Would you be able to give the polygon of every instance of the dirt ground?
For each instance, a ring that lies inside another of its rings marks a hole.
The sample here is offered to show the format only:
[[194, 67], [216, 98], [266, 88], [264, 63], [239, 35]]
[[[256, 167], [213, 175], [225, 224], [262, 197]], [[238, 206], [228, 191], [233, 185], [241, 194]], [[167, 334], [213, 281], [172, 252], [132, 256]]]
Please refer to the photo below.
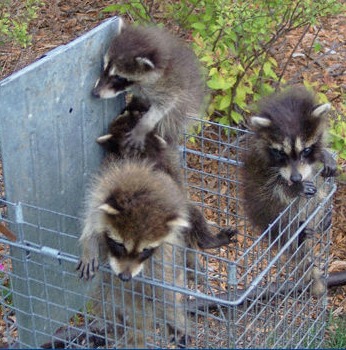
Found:
[[[323, 21], [322, 28], [311, 27], [304, 39], [298, 46], [297, 42], [301, 31], [290, 33], [281, 44], [273, 49], [273, 54], [279, 64], [279, 68], [283, 68], [289, 57], [291, 62], [286, 66], [284, 78], [291, 83], [296, 83], [306, 79], [316, 84], [316, 90], [321, 89], [327, 96], [335, 108], [340, 109], [342, 103], [345, 103], [346, 79], [346, 18], [343, 14]], [[69, 42], [97, 25], [106, 18], [115, 14], [101, 14], [101, 10], [106, 6], [116, 2], [112, 0], [89, 0], [85, 1], [73, 0], [51, 0], [39, 10], [38, 18], [30, 25], [30, 32], [33, 38], [32, 45], [24, 49], [13, 43], [9, 43], [0, 46], [0, 79], [5, 77], [29, 64], [48, 51], [58, 46]], [[332, 242], [330, 272], [346, 270], [346, 182], [339, 179], [337, 192], [334, 199], [334, 205], [333, 226], [331, 234]], [[329, 291], [330, 306], [335, 315], [346, 315], [346, 286], [334, 288]], [[324, 49], [324, 54], [311, 52], [311, 43], [314, 38], [320, 42]], [[346, 170], [346, 161], [338, 160], [342, 172]], [[293, 48], [299, 55], [291, 56]]]

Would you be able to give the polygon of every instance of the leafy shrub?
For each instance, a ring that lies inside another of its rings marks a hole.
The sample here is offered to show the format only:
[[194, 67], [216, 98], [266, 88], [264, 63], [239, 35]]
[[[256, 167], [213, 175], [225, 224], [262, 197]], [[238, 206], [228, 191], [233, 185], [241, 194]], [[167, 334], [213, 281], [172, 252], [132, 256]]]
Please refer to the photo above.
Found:
[[245, 114], [249, 111], [248, 106], [263, 96], [271, 93], [281, 79], [276, 72], [277, 63], [271, 55], [270, 50], [279, 39], [294, 29], [314, 24], [322, 17], [339, 11], [341, 6], [338, 0], [297, 1], [287, 0], [271, 0], [267, 1], [259, 0], [236, 1], [208, 0], [188, 0], [164, 2], [151, 0], [133, 1], [126, 0], [107, 7], [104, 11], [117, 11], [120, 15], [129, 14], [135, 19], [145, 22], [156, 22], [157, 18], [162, 22], [174, 21], [180, 27], [187, 32], [192, 33], [194, 49], [199, 58], [208, 69], [207, 78], [207, 84], [213, 94], [209, 108], [209, 115], [221, 123], [227, 125], [240, 122]]
[[20, 2], [12, 0], [2, 0], [0, 4], [0, 45], [4, 43], [4, 42], [13, 41], [19, 44], [20, 46], [25, 47], [30, 44], [32, 38], [28, 31], [28, 27], [30, 22], [37, 17], [37, 11], [42, 3], [42, 0], [27, 0]]
[[338, 152], [339, 157], [345, 160], [346, 160], [346, 120], [340, 115], [339, 114], [336, 118], [331, 121], [331, 127], [329, 132], [331, 137], [331, 146], [334, 150]]

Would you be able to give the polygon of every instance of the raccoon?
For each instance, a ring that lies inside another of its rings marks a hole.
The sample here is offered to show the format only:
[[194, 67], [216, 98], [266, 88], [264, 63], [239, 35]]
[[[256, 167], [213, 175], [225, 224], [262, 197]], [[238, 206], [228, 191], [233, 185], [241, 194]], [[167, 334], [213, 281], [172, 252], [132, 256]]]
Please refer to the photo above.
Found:
[[[100, 261], [107, 261], [117, 278], [104, 274], [106, 297], [105, 302], [95, 301], [93, 308], [96, 315], [105, 315], [109, 324], [113, 318], [113, 307], [106, 306], [114, 301], [124, 300], [127, 310], [115, 304], [117, 318], [116, 323], [130, 328], [127, 346], [144, 348], [143, 330], [153, 330], [154, 310], [158, 318], [167, 318], [168, 329], [180, 345], [186, 346], [189, 332], [185, 314], [178, 295], [168, 290], [155, 289], [155, 296], [151, 286], [131, 279], [141, 272], [146, 276], [150, 276], [181, 287], [190, 276], [184, 275], [196, 270], [195, 261], [189, 252], [184, 253], [184, 247], [204, 249], [218, 247], [224, 244], [228, 244], [235, 233], [233, 229], [225, 229], [213, 236], [202, 214], [186, 197], [179, 169], [179, 154], [176, 148], [168, 145], [161, 137], [152, 132], [146, 135], [144, 152], [130, 152], [122, 146], [122, 140], [146, 112], [147, 106], [139, 100], [135, 98], [121, 115], [112, 122], [108, 134], [96, 139], [108, 152], [102, 169], [91, 185], [87, 199], [83, 229], [80, 239], [83, 252], [77, 268], [81, 278], [90, 279], [96, 274]], [[153, 303], [154, 298], [166, 303]], [[159, 265], [163, 256], [166, 263]], [[124, 292], [119, 286], [124, 283]], [[97, 289], [95, 300], [100, 293]], [[146, 312], [143, 316], [143, 306]]]
[[112, 154], [121, 159], [129, 158], [136, 159], [148, 159], [153, 162], [155, 169], [159, 169], [170, 175], [176, 182], [182, 185], [179, 163], [179, 155], [176, 147], [170, 147], [164, 139], [158, 135], [155, 129], [146, 135], [144, 147], [141, 151], [124, 147], [124, 143], [126, 136], [136, 125], [142, 117], [149, 109], [149, 105], [143, 100], [137, 97], [133, 97], [121, 115], [113, 119], [109, 126], [108, 133], [97, 138], [97, 142], [107, 153]]
[[156, 27], [137, 27], [126, 24], [119, 18], [119, 34], [113, 39], [107, 52], [104, 57], [104, 69], [93, 90], [93, 95], [98, 98], [112, 98], [123, 92], [128, 91], [148, 102], [150, 106], [148, 111], [128, 134], [125, 143], [128, 147], [141, 150], [144, 148], [145, 136], [156, 127], [158, 135], [171, 144], [177, 143], [185, 125], [186, 115], [198, 116], [202, 109], [205, 92], [205, 86], [198, 61], [192, 50], [181, 41], [164, 29]]
[[[242, 173], [243, 187], [244, 209], [251, 223], [261, 231], [265, 230], [292, 201], [299, 197], [301, 206], [305, 204], [308, 199], [312, 197], [315, 202], [310, 208], [314, 207], [325, 195], [322, 189], [315, 186], [313, 179], [318, 170], [319, 163], [323, 163], [324, 167], [322, 175], [326, 177], [334, 176], [336, 171], [336, 162], [332, 156], [326, 149], [326, 139], [327, 121], [325, 117], [330, 108], [330, 104], [317, 105], [315, 100], [314, 95], [302, 86], [297, 86], [272, 96], [260, 103], [259, 114], [250, 119], [251, 128], [254, 134], [248, 136], [249, 151], [244, 155], [244, 165]], [[271, 242], [277, 237], [279, 228], [278, 224], [271, 226]], [[301, 242], [312, 234], [311, 230], [306, 229], [301, 236]], [[292, 218], [299, 211], [298, 204], [293, 207]], [[288, 223], [288, 214], [283, 217], [282, 227]], [[285, 235], [281, 239], [281, 244], [285, 243], [289, 237]], [[330, 226], [330, 220], [323, 225]]]
[[[121, 158], [148, 159], [153, 162], [154, 168], [162, 171], [170, 176], [180, 187], [181, 191], [185, 192], [180, 169], [180, 161], [179, 152], [177, 148], [165, 142], [166, 141], [156, 134], [156, 128], [147, 135], [145, 141], [145, 147], [141, 152], [129, 150], [123, 146], [123, 141], [127, 133], [131, 131], [142, 117], [147, 111], [149, 107], [142, 99], [134, 97], [127, 106], [123, 114], [113, 120], [109, 127], [109, 133], [98, 138], [97, 141], [107, 152]], [[219, 233], [215, 235], [210, 231], [207, 223], [202, 214], [192, 202], [188, 202], [189, 219], [191, 226], [186, 230], [185, 235], [187, 246], [196, 249], [208, 249], [217, 248], [224, 245], [228, 245], [236, 234], [236, 230], [229, 228], [221, 229]]]
[[[106, 315], [107, 321], [113, 320], [112, 308], [105, 306], [115, 300], [117, 323], [129, 326], [127, 346], [143, 348], [145, 344], [142, 331], [153, 326], [150, 322], [153, 306], [153, 300], [161, 296], [166, 303], [165, 309], [157, 307], [156, 314], [161, 319], [165, 316], [171, 331], [185, 339], [178, 342], [185, 342], [186, 322], [180, 298], [176, 293], [167, 290], [164, 294], [160, 289], [131, 279], [143, 271], [145, 275], [163, 279], [164, 283], [173, 283], [182, 288], [184, 281], [183, 252], [176, 253], [172, 245], [185, 246], [184, 230], [190, 226], [186, 199], [179, 187], [170, 176], [161, 171], [155, 170], [152, 163], [145, 159], [141, 160], [117, 159], [110, 155], [105, 161], [102, 171], [94, 180], [87, 201], [84, 222], [84, 228], [80, 240], [83, 252], [78, 268], [82, 277], [88, 279], [94, 275], [100, 260], [108, 260], [110, 266], [117, 278], [113, 279], [105, 274], [106, 281], [113, 284], [106, 291], [106, 302], [94, 301], [93, 309], [97, 315]], [[145, 308], [149, 319], [143, 323], [143, 288], [145, 288]], [[166, 262], [176, 262], [180, 269], [171, 264], [163, 265], [158, 264], [163, 255]], [[125, 310], [117, 304], [124, 297]], [[120, 288], [123, 282], [125, 290], [123, 295]], [[95, 301], [100, 293], [99, 288], [95, 293]]]

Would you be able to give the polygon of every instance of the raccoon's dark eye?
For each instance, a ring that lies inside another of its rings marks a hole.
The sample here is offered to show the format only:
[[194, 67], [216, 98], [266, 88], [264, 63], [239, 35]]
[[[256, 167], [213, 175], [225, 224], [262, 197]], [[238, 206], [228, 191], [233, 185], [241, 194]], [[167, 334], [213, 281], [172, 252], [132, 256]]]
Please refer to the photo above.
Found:
[[142, 261], [150, 257], [154, 252], [155, 248], [150, 248], [148, 249], [143, 249], [143, 250], [139, 255], [139, 259]]
[[120, 83], [124, 83], [128, 82], [128, 79], [125, 78], [121, 76], [117, 75], [113, 76], [113, 79]]
[[274, 160], [280, 161], [286, 159], [287, 157], [286, 153], [282, 150], [277, 149], [273, 148], [270, 148], [270, 151], [271, 155], [276, 159]]
[[311, 148], [313, 147], [308, 147], [304, 149], [303, 150], [301, 153], [301, 154], [303, 157], [307, 157], [311, 154], [313, 149]]
[[106, 239], [106, 243], [112, 255], [119, 257], [126, 255], [127, 253], [125, 246], [121, 243], [119, 243], [110, 238], [107, 234], [105, 235]]

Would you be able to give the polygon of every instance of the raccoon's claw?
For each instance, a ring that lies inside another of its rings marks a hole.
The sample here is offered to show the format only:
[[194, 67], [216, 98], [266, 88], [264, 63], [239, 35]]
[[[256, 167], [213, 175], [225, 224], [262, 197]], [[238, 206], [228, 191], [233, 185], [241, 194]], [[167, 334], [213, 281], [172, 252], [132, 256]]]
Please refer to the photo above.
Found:
[[335, 161], [334, 160], [335, 164], [331, 165], [332, 164], [324, 164], [324, 167], [321, 174], [324, 177], [332, 177], [336, 176], [337, 170], [337, 166]]
[[227, 228], [222, 228], [219, 233], [218, 232], [217, 238], [220, 242], [225, 241], [224, 245], [232, 242], [236, 242], [237, 240], [234, 236], [238, 234], [238, 231], [229, 227]]
[[303, 186], [303, 194], [307, 197], [312, 197], [316, 194], [317, 190], [313, 182], [309, 181], [304, 181], [302, 182]]
[[298, 238], [298, 245], [300, 246], [305, 241], [312, 239], [315, 233], [311, 228], [306, 227], [299, 235]]
[[126, 134], [126, 138], [124, 144], [125, 147], [129, 149], [131, 149], [131, 155], [133, 152], [133, 150], [137, 150], [139, 153], [142, 152], [143, 152], [145, 145], [145, 139], [146, 135], [139, 135], [133, 132], [135, 130], [132, 130], [132, 131]]
[[90, 261], [92, 262], [85, 262], [81, 259], [78, 263], [76, 270], [79, 271], [79, 277], [80, 279], [91, 280], [95, 275], [98, 270], [99, 266], [99, 264], [97, 258], [95, 258]]
[[323, 153], [323, 159], [322, 161], [324, 166], [321, 175], [324, 177], [331, 177], [336, 176], [337, 170], [337, 163], [331, 153], [330, 153], [326, 150], [324, 150]]

